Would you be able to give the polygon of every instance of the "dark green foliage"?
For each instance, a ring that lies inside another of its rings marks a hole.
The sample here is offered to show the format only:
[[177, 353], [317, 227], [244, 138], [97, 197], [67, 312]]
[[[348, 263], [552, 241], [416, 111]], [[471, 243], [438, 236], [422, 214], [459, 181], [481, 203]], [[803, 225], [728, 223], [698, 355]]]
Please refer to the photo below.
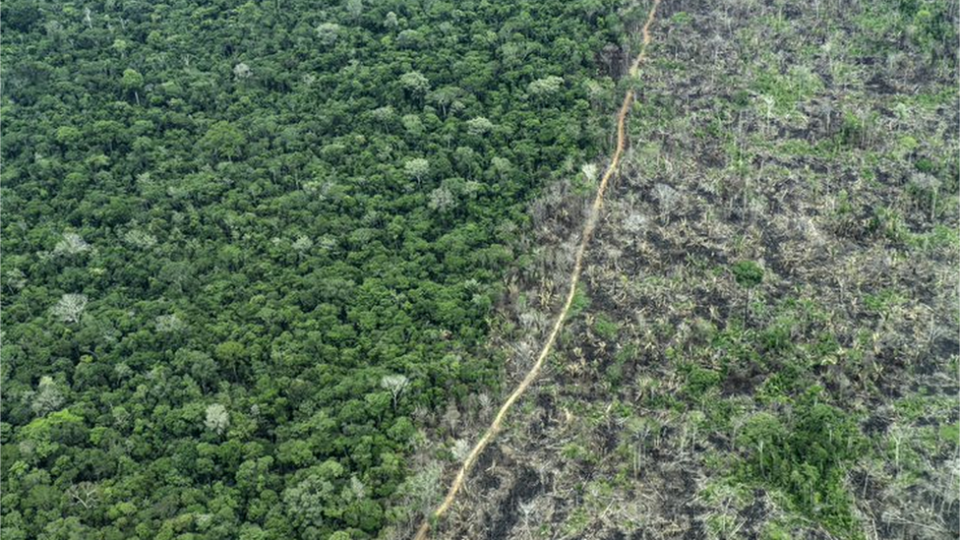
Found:
[[921, 2], [917, 0], [900, 0], [899, 10], [904, 22], [912, 26], [911, 30], [912, 40], [932, 59], [955, 54], [955, 48], [952, 52], [950, 47], [955, 46], [956, 38], [956, 24], [952, 21], [949, 10], [957, 9], [946, 2]]
[[[3, 524], [5, 538], [198, 538], [287, 539], [368, 538], [409, 515], [402, 486], [415, 432], [413, 409], [435, 410], [495, 383], [498, 365], [480, 353], [503, 272], [514, 263], [530, 200], [542, 185], [601, 153], [614, 104], [589, 95], [589, 80], [617, 75], [617, 66], [599, 53], [626, 41], [614, 1], [382, 2], [148, 2], [13, 0], [4, 3], [3, 182]], [[404, 374], [410, 385], [396, 398], [380, 386], [383, 375]]]
[[4, 21], [6, 28], [21, 32], [28, 32], [34, 24], [41, 20], [42, 16], [41, 10], [37, 2], [10, 2], [4, 10]]
[[604, 314], [597, 314], [595, 317], [592, 330], [602, 339], [611, 341], [616, 339], [619, 329], [618, 324], [610, 319]]
[[845, 538], [860, 538], [859, 525], [852, 513], [851, 498], [842, 485], [847, 466], [855, 461], [864, 447], [864, 440], [856, 424], [850, 416], [838, 409], [822, 402], [821, 388], [814, 387], [797, 399], [791, 411], [782, 415], [760, 412], [748, 420], [737, 441], [747, 458], [742, 467], [741, 474], [755, 483], [782, 490], [801, 513], [822, 523], [833, 532]]
[[638, 350], [636, 346], [628, 343], [618, 350], [614, 355], [612, 361], [606, 370], [605, 378], [609, 384], [615, 387], [620, 385], [623, 380], [623, 376], [624, 366], [629, 362], [635, 361], [638, 355]]
[[780, 402], [799, 392], [803, 391], [816, 381], [810, 368], [830, 362], [841, 348], [835, 337], [828, 329], [828, 322], [823, 318], [822, 308], [811, 302], [787, 298], [771, 308], [770, 319], [759, 328], [746, 328], [740, 320], [732, 319], [726, 328], [712, 333], [710, 340], [711, 349], [718, 362], [722, 380], [728, 380], [732, 390], [739, 385], [764, 381], [755, 396], [762, 402]]
[[573, 299], [573, 301], [567, 314], [567, 318], [568, 320], [576, 318], [585, 310], [591, 306], [591, 299], [582, 288], [578, 288], [575, 292]]
[[763, 270], [755, 261], [740, 261], [732, 266], [731, 270], [737, 283], [743, 287], [750, 289], [759, 285], [763, 279]]
[[687, 383], [685, 387], [686, 394], [692, 398], [697, 398], [701, 396], [710, 389], [718, 385], [721, 380], [721, 376], [717, 371], [710, 369], [706, 369], [694, 366], [687, 374]]

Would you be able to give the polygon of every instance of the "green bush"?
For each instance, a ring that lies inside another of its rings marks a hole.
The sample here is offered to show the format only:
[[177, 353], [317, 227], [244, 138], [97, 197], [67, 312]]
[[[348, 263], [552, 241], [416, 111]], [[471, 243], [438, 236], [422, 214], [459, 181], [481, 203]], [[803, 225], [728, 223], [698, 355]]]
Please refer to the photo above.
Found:
[[787, 495], [795, 509], [809, 518], [820, 522], [830, 531], [848, 538], [861, 538], [862, 534], [852, 512], [852, 498], [844, 489], [844, 476], [849, 465], [856, 461], [864, 447], [865, 441], [855, 421], [844, 412], [823, 402], [822, 388], [814, 387], [797, 399], [791, 412], [776, 415], [763, 412], [751, 417], [741, 431], [737, 443], [746, 457], [740, 472], [744, 480], [769, 489], [778, 489]]
[[731, 270], [737, 283], [743, 287], [748, 288], [753, 288], [757, 286], [762, 282], [764, 274], [763, 269], [756, 262], [747, 260], [738, 262], [732, 266]]

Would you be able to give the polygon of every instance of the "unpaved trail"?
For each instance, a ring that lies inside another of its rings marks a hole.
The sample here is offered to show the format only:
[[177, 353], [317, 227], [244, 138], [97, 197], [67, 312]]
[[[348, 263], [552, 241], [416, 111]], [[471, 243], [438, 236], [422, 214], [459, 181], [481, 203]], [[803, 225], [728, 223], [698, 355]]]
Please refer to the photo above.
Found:
[[[617, 118], [617, 142], [616, 149], [608, 166], [603, 175], [594, 201], [582, 232], [582, 237], [575, 256], [575, 263], [569, 278], [569, 288], [565, 302], [536, 361], [524, 378], [505, 401], [487, 430], [468, 455], [458, 472], [445, 498], [437, 509], [431, 515], [424, 519], [416, 535], [414, 540], [427, 540], [432, 520], [439, 519], [452, 505], [467, 476], [484, 450], [500, 430], [504, 419], [514, 405], [538, 376], [546, 359], [552, 351], [564, 321], [572, 305], [581, 275], [584, 257], [597, 224], [601, 207], [604, 201], [604, 195], [610, 179], [616, 174], [626, 143], [626, 119], [635, 98], [635, 90], [629, 89], [625, 96]], [[629, 70], [629, 76], [636, 77], [641, 64], [646, 57], [646, 50], [651, 40], [649, 30], [654, 21], [661, 0], [654, 1], [642, 30], [642, 43], [639, 52]]]

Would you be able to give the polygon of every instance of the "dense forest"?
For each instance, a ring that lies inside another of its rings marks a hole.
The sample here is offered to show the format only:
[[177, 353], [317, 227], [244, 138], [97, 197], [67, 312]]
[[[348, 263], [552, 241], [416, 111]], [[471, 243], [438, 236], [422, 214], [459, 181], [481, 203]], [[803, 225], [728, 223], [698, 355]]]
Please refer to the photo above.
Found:
[[[528, 203], [556, 179], [573, 174], [608, 150], [618, 80], [629, 57], [630, 32], [643, 12], [619, 0], [349, 0], [345, 2], [273, 1], [8, 0], [3, 3], [2, 278], [2, 525], [4, 539], [135, 539], [348, 540], [396, 535], [434, 503], [440, 476], [411, 473], [408, 459], [423, 446], [425, 419], [444, 413], [447, 420], [431, 437], [456, 428], [457, 405], [484, 399], [499, 385], [502, 356], [482, 351], [496, 322], [492, 308], [503, 294], [505, 270], [527, 260]], [[455, 459], [448, 450], [432, 457], [441, 463]]]

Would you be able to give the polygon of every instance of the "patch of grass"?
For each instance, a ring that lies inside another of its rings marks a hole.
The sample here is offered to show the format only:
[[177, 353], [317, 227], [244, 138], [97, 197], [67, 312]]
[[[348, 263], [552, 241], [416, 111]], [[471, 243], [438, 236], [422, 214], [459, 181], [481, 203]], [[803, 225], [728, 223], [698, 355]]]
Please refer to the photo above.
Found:
[[571, 320], [577, 317], [586, 309], [590, 307], [591, 301], [581, 287], [578, 287], [574, 294], [574, 297], [570, 308], [566, 316], [566, 320]]
[[740, 261], [732, 266], [731, 270], [737, 283], [743, 287], [748, 288], [754, 288], [762, 282], [764, 274], [763, 268], [753, 261]]
[[960, 422], [954, 422], [940, 426], [939, 433], [940, 438], [946, 441], [955, 448], [960, 444]]
[[591, 521], [591, 515], [586, 508], [581, 507], [574, 510], [567, 519], [563, 526], [563, 532], [565, 536], [577, 535], [583, 531]]
[[906, 423], [911, 423], [927, 417], [948, 417], [952, 412], [956, 410], [956, 401], [955, 396], [947, 396], [939, 395], [933, 396], [913, 395], [899, 399], [894, 402], [894, 408]]
[[596, 480], [578, 486], [576, 490], [581, 496], [581, 504], [569, 516], [563, 525], [564, 535], [568, 537], [579, 537], [589, 524], [596, 519], [601, 511], [609, 505], [614, 492], [613, 486], [605, 480]]
[[940, 249], [952, 248], [955, 249], [960, 248], [960, 231], [943, 225], [936, 225], [930, 232], [915, 234], [910, 234], [907, 238], [908, 245], [919, 250]]
[[698, 366], [693, 366], [687, 370], [686, 379], [686, 384], [684, 388], [684, 393], [689, 397], [693, 399], [699, 399], [712, 388], [719, 386], [722, 380], [722, 374], [715, 370], [703, 368]]
[[623, 367], [627, 362], [635, 360], [638, 354], [637, 346], [633, 344], [627, 344], [616, 352], [611, 363], [606, 369], [605, 378], [611, 385], [615, 387], [619, 386], [622, 381]]
[[601, 338], [608, 341], [613, 341], [617, 338], [619, 331], [619, 325], [602, 313], [595, 316], [593, 327], [593, 331]]
[[758, 74], [754, 81], [754, 90], [762, 95], [767, 96], [773, 100], [771, 112], [781, 115], [788, 114], [796, 111], [799, 104], [811, 98], [823, 89], [823, 84], [819, 76], [808, 68], [801, 66], [794, 66], [785, 74], [781, 74], [775, 69], [768, 69]]
[[573, 461], [579, 461], [588, 462], [592, 461], [591, 454], [585, 447], [577, 443], [569, 443], [563, 447], [560, 454], [566, 459]]
[[776, 151], [781, 155], [796, 157], [803, 157], [816, 155], [815, 148], [811, 146], [809, 142], [803, 139], [787, 139], [776, 145]]
[[903, 242], [907, 237], [909, 232], [902, 216], [899, 212], [892, 208], [883, 206], [876, 208], [869, 224], [868, 230], [879, 234], [890, 240], [897, 242]]
[[766, 524], [760, 536], [761, 540], [793, 540], [793, 537], [788, 528], [778, 522], [772, 521]]
[[895, 307], [902, 305], [906, 302], [906, 298], [895, 290], [891, 289], [885, 289], [873, 294], [866, 294], [863, 299], [865, 307], [871, 312], [880, 315], [886, 315]]

